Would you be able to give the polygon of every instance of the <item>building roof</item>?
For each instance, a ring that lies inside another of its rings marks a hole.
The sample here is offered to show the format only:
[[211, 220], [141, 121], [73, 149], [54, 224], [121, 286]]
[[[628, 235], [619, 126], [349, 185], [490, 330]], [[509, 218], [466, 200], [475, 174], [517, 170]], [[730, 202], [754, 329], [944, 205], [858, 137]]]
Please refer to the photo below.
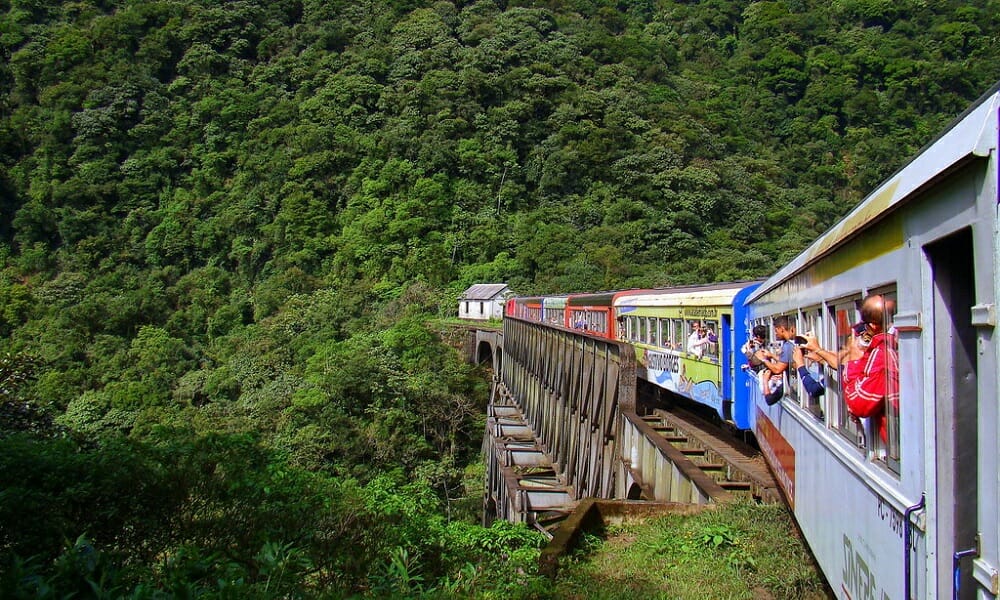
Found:
[[497, 284], [474, 284], [465, 291], [460, 298], [464, 300], [491, 300], [504, 291], [508, 289], [507, 284], [503, 283]]

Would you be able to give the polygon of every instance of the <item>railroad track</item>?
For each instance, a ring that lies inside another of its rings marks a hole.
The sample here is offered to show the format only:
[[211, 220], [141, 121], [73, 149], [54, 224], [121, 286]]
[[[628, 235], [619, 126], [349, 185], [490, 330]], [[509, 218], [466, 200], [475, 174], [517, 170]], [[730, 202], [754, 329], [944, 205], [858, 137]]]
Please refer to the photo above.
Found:
[[669, 410], [656, 409], [641, 418], [696, 466], [717, 482], [722, 489], [735, 495], [750, 498], [760, 502], [784, 502], [779, 489], [760, 452], [730, 433], [692, 413], [679, 408]]

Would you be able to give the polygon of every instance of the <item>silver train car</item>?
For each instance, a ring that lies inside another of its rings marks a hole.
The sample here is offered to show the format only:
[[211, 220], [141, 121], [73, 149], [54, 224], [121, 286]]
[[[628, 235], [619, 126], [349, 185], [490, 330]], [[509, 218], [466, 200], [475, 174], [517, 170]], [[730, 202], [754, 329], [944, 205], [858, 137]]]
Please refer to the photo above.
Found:
[[[826, 389], [810, 394], [801, 375], [785, 372], [783, 397], [769, 405], [751, 372], [742, 374], [752, 400], [751, 426], [779, 481], [803, 533], [837, 597], [845, 599], [996, 598], [1000, 592], [1000, 503], [998, 357], [1000, 342], [996, 329], [1000, 246], [998, 242], [998, 146], [1000, 142], [1000, 84], [984, 96], [828, 232], [748, 296], [746, 328], [789, 320], [798, 335], [810, 333], [826, 354], [807, 350], [801, 355], [808, 374]], [[885, 396], [879, 415], [860, 417], [850, 400], [858, 397], [860, 378], [879, 372]], [[864, 299], [874, 296], [884, 320], [876, 325]], [[880, 367], [872, 367], [874, 334], [883, 353]], [[850, 371], [860, 353], [864, 374]]]

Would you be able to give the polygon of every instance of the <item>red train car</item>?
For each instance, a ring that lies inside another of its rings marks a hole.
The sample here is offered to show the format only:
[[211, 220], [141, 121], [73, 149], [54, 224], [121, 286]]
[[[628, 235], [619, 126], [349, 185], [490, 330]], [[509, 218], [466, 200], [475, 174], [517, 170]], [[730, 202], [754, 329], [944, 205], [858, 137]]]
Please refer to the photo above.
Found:
[[536, 322], [541, 322], [542, 318], [542, 302], [543, 298], [539, 296], [533, 297], [517, 297], [509, 299], [506, 304], [505, 315], [508, 316]]
[[616, 291], [569, 295], [566, 302], [566, 321], [567, 327], [584, 330], [591, 334], [612, 340], [617, 339], [617, 329], [614, 316], [613, 301]]

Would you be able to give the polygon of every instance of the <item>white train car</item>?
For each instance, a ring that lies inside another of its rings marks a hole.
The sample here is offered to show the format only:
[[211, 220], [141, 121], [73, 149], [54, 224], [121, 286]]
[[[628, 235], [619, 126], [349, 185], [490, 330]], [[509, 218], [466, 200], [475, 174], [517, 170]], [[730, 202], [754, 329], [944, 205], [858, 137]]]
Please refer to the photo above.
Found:
[[[777, 316], [789, 316], [799, 333], [814, 332], [835, 368], [820, 361], [811, 365], [813, 376], [825, 376], [825, 393], [812, 397], [796, 377], [788, 375], [783, 398], [769, 407], [750, 374], [742, 377], [753, 399], [752, 428], [779, 481], [808, 542], [837, 596], [845, 599], [996, 598], [1000, 589], [1000, 526], [998, 357], [1000, 338], [996, 332], [998, 284], [998, 128], [1000, 124], [1000, 84], [985, 95], [898, 172], [876, 189], [839, 223], [749, 296], [746, 327], [772, 324]], [[857, 380], [849, 358], [836, 355], [867, 336], [851, 332], [861, 319], [862, 300], [873, 293], [881, 295], [887, 309], [885, 356], [899, 369], [882, 372], [893, 399], [882, 403], [883, 415], [860, 420], [849, 415], [845, 395]]]

